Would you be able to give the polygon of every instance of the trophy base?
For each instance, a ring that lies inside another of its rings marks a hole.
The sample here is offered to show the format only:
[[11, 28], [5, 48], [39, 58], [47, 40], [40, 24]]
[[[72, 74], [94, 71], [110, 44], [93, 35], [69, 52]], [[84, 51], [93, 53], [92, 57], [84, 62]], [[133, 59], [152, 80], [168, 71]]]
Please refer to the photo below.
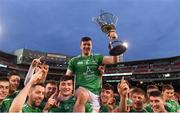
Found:
[[[115, 56], [120, 55], [125, 52], [127, 48], [119, 41], [115, 41], [113, 45], [113, 43], [108, 46], [110, 46], [110, 50], [109, 53], [111, 56]], [[116, 44], [115, 45], [115, 43], [116, 43]]]

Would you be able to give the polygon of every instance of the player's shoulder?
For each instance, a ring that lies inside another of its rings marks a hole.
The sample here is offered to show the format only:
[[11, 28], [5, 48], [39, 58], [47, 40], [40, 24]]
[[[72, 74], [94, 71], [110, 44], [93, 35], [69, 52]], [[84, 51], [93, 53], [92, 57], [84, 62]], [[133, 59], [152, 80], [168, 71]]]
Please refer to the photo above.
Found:
[[13, 100], [13, 98], [5, 98], [3, 101], [5, 103], [14, 101]]
[[99, 53], [94, 53], [91, 55], [102, 55]]
[[102, 54], [96, 53], [91, 54], [94, 56], [104, 56]]
[[76, 60], [82, 57], [80, 56], [82, 55], [77, 55], [79, 56], [75, 56], [69, 60], [72, 60], [70, 61]]

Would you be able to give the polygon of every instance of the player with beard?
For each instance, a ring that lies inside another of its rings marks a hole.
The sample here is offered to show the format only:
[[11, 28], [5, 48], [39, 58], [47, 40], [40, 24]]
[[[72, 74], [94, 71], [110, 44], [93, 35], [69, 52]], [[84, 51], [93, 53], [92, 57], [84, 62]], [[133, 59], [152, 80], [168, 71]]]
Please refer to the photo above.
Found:
[[47, 81], [46, 80], [46, 85], [45, 90], [46, 88], [45, 93], [45, 99], [48, 100], [51, 96], [53, 94], [56, 92], [57, 92], [58, 89], [57, 84], [55, 81], [51, 80]]
[[42, 108], [41, 110], [39, 107], [41, 103], [44, 98], [45, 94], [45, 85], [41, 83], [39, 84], [35, 84], [31, 86], [28, 96], [28, 101], [27, 99], [26, 105], [25, 103], [22, 109], [22, 112], [42, 112]]
[[166, 113], [167, 112], [174, 112], [174, 111], [171, 105], [169, 106], [170, 105], [166, 105], [165, 101], [163, 99], [162, 95], [160, 91], [152, 91], [151, 93], [150, 91], [149, 97], [149, 101], [154, 113], [158, 113], [162, 112]]
[[48, 100], [53, 94], [57, 92], [58, 89], [56, 81], [52, 80], [48, 80], [47, 82], [46, 80], [45, 93], [45, 97], [41, 103], [40, 107], [42, 110], [45, 106]]
[[[46, 76], [48, 72], [49, 67], [46, 65], [42, 65], [40, 69], [33, 75], [27, 83], [26, 85], [20, 92], [13, 101], [11, 106], [9, 112], [39, 112], [43, 111], [39, 108], [39, 106], [43, 99], [45, 94], [45, 87], [41, 82]], [[27, 101], [25, 104], [26, 99], [27, 99]], [[28, 97], [28, 100], [27, 98]]]
[[[46, 112], [73, 112], [73, 108], [76, 101], [76, 100], [73, 94], [73, 80], [72, 76], [62, 76], [60, 81], [59, 88], [59, 92], [57, 97], [56, 94], [52, 95], [49, 99], [45, 106], [43, 111]], [[91, 112], [92, 110], [92, 109], [90, 105], [91, 104], [86, 104], [86, 112]]]
[[[100, 91], [101, 85], [101, 74], [98, 68], [100, 65], [113, 64], [118, 62], [118, 56], [105, 56], [98, 54], [96, 54], [92, 53], [92, 41], [90, 37], [83, 37], [81, 40], [80, 45], [81, 51], [81, 55], [78, 56], [71, 59], [68, 64], [68, 68], [66, 74], [67, 75], [75, 75], [75, 86], [76, 88], [75, 95], [77, 99], [77, 100], [74, 107], [74, 112], [85, 112], [85, 105], [88, 101], [91, 102], [93, 109], [95, 112], [99, 112], [100, 105], [98, 100], [99, 96], [98, 96]], [[109, 37], [116, 37], [117, 35], [118, 34], [114, 31], [110, 31], [108, 34]]]
[[130, 93], [130, 98], [132, 101], [131, 107], [129, 112], [148, 112], [146, 111], [148, 110], [144, 109], [145, 97], [145, 92], [140, 88], [133, 88], [133, 89]]

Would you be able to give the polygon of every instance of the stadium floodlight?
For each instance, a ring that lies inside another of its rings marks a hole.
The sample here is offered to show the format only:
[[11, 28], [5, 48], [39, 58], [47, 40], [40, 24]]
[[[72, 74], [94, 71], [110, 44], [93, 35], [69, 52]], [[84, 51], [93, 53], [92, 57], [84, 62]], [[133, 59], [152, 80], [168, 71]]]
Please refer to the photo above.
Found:
[[0, 67], [7, 68], [7, 65], [1, 64], [0, 63]]
[[128, 47], [128, 43], [127, 42], [123, 42], [123, 47], [124, 45], [127, 49]]
[[120, 80], [108, 80], [105, 82], [120, 82]]
[[133, 74], [131, 73], [114, 73], [110, 74], [103, 74], [103, 76], [123, 76], [127, 75], [128, 76]]
[[140, 84], [143, 84], [145, 82], [141, 81], [140, 80]]
[[163, 77], [170, 77], [170, 74], [168, 73], [163, 75], [165, 76]]

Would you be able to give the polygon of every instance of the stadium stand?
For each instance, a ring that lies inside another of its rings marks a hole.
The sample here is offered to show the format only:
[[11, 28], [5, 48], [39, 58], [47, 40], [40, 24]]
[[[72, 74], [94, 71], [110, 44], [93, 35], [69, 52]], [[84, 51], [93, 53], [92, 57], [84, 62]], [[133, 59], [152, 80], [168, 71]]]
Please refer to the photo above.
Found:
[[[103, 76], [103, 83], [107, 83], [106, 82], [110, 83], [115, 86], [121, 80], [122, 76], [129, 80], [132, 85], [144, 85], [144, 87], [150, 83], [158, 84], [169, 83], [173, 84], [175, 88], [179, 86], [180, 84], [180, 56], [174, 56], [176, 57], [163, 58], [134, 61], [121, 62], [117, 64], [113, 65], [107, 65], [106, 68], [105, 73]], [[64, 54], [50, 53], [33, 50], [25, 49], [18, 49], [12, 54], [1, 51], [0, 52], [0, 72], [1, 76], [0, 77], [6, 77], [7, 73], [8, 73], [12, 70], [17, 70], [21, 73], [22, 77], [22, 79], [24, 79], [29, 68], [31, 62], [34, 58], [38, 58], [42, 56], [44, 56], [46, 60], [45, 59], [45, 63], [49, 65], [50, 69], [48, 74], [47, 79], [50, 79], [59, 80], [61, 76], [65, 74], [67, 67], [67, 63], [72, 57], [73, 56], [62, 55]]]

